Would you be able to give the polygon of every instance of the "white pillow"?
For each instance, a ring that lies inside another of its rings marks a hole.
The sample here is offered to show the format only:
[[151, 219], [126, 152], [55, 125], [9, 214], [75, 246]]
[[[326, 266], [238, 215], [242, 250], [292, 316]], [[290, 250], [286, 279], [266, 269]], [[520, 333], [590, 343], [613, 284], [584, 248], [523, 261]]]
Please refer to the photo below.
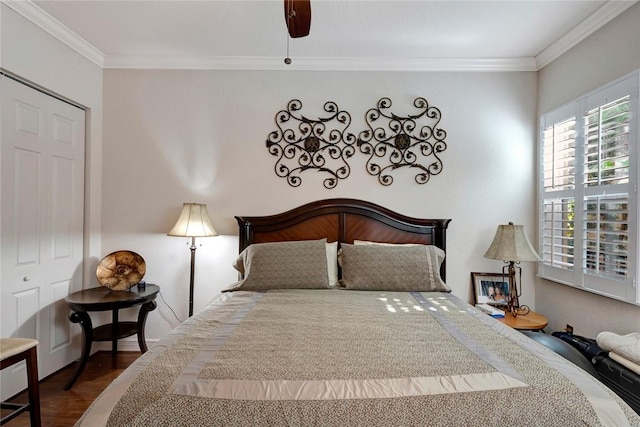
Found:
[[329, 284], [329, 287], [335, 287], [339, 285], [338, 278], [338, 271], [337, 250], [338, 242], [336, 241], [330, 243], [326, 243], [326, 252]]

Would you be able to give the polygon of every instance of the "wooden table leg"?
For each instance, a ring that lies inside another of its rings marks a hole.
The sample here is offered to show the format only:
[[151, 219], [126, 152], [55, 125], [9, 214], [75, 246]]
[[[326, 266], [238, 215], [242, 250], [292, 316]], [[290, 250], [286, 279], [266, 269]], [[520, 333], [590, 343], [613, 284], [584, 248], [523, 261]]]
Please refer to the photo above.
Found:
[[118, 309], [116, 308], [112, 310], [112, 359], [115, 359], [117, 355], [118, 339], [118, 332], [119, 322]]
[[85, 312], [72, 312], [69, 317], [70, 321], [73, 323], [79, 323], [82, 328], [82, 354], [80, 360], [72, 377], [62, 390], [66, 391], [70, 389], [78, 378], [85, 367], [90, 355], [90, 352], [93, 339], [93, 329], [90, 316]]
[[141, 306], [139, 311], [137, 325], [137, 333], [139, 346], [142, 353], [144, 353], [148, 350], [147, 347], [145, 337], [145, 325], [147, 316], [149, 312], [154, 310], [157, 306], [157, 303], [153, 300], [146, 303]]

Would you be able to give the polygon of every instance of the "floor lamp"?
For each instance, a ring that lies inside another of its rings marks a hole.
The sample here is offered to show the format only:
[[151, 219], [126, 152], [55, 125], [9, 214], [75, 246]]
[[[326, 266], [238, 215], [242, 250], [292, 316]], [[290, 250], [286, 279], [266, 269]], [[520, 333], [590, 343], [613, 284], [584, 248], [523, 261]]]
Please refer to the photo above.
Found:
[[217, 234], [210, 221], [207, 210], [206, 204], [184, 203], [179, 217], [176, 223], [171, 230], [167, 233], [169, 236], [184, 237], [191, 237], [191, 244], [190, 248], [191, 252], [189, 296], [189, 317], [193, 316], [194, 283], [195, 265], [195, 252], [197, 248], [195, 242], [195, 237], [203, 237], [216, 236]]
[[522, 268], [516, 265], [523, 261], [541, 261], [541, 259], [534, 249], [525, 233], [522, 225], [515, 225], [511, 222], [507, 225], [499, 225], [491, 245], [484, 255], [485, 258], [499, 260], [503, 260], [506, 264], [503, 268], [503, 275], [508, 276], [509, 289], [508, 310], [515, 318], [518, 314], [524, 315], [529, 313], [530, 309], [526, 305], [520, 306], [519, 301], [521, 294], [522, 286], [521, 282]]

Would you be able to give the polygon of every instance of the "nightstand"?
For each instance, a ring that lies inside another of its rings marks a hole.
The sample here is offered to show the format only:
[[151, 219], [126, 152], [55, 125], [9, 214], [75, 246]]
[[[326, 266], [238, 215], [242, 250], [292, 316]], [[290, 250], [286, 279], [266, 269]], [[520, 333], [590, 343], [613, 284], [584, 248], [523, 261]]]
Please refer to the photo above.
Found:
[[517, 330], [523, 330], [542, 331], [548, 325], [548, 319], [543, 315], [533, 311], [531, 311], [525, 315], [518, 315], [517, 317], [513, 317], [509, 312], [505, 313], [505, 317], [496, 319]]
[[[159, 286], [152, 284], [147, 284], [143, 287], [133, 286], [130, 290], [112, 291], [104, 287], [97, 287], [76, 292], [67, 296], [65, 300], [73, 311], [69, 317], [70, 322], [81, 324], [83, 334], [82, 338], [83, 344], [81, 357], [74, 374], [70, 381], [65, 385], [64, 390], [69, 390], [81, 374], [89, 358], [92, 342], [97, 341], [110, 341], [112, 345], [112, 354], [114, 358], [117, 352], [117, 340], [137, 334], [140, 351], [144, 354], [147, 350], [144, 334], [144, 329], [148, 313], [157, 307], [155, 299], [159, 291]], [[112, 323], [93, 328], [89, 314], [93, 311], [112, 311]], [[118, 311], [125, 308], [139, 306], [138, 321], [120, 321], [118, 317]]]

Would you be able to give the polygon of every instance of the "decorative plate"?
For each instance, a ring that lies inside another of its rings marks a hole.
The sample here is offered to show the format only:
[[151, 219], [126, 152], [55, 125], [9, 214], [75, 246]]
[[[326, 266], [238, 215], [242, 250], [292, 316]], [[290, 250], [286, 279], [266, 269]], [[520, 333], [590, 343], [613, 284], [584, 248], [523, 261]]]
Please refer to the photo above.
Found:
[[127, 290], [141, 281], [146, 271], [146, 265], [144, 259], [137, 253], [130, 251], [116, 251], [104, 257], [99, 263], [96, 271], [96, 275], [100, 285], [112, 290]]

